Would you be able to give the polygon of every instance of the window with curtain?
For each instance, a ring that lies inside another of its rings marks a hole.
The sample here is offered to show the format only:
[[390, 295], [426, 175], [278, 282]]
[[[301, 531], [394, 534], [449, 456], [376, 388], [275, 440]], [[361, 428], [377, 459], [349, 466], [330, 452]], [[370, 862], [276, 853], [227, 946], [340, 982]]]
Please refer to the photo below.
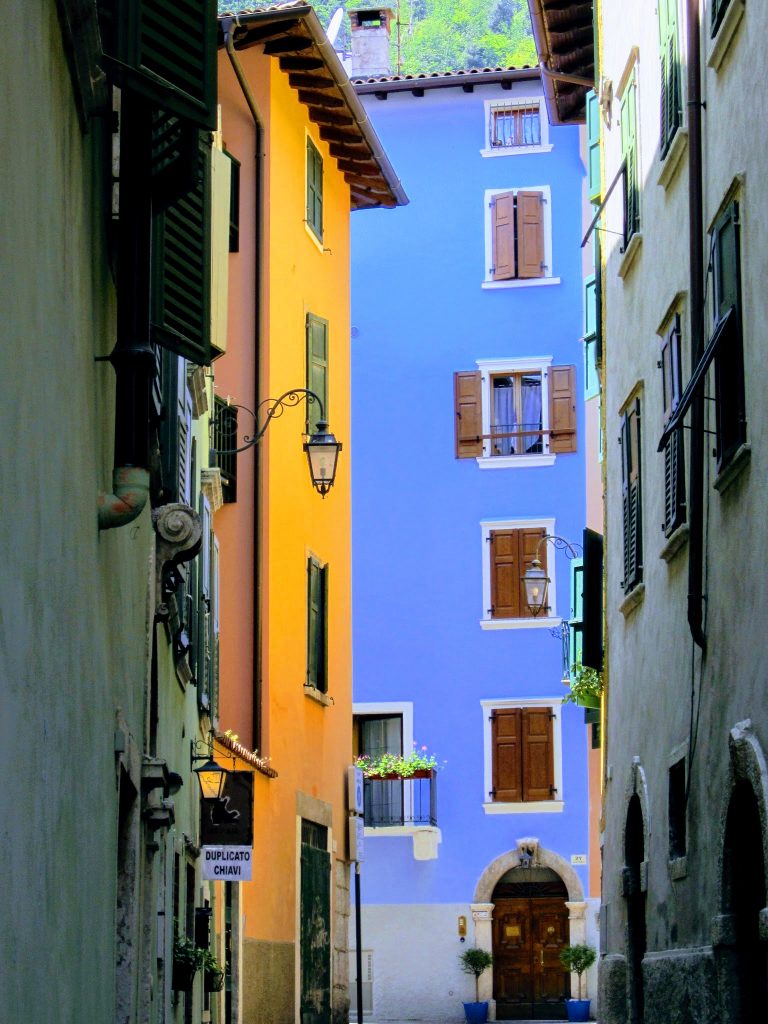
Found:
[[[403, 823], [403, 782], [398, 780], [388, 780], [366, 779], [364, 786], [364, 804], [365, 824], [369, 826], [399, 825]], [[402, 729], [402, 715], [391, 716], [366, 716], [358, 718], [358, 738], [359, 754], [375, 758], [386, 753], [403, 754]]]
[[491, 431], [492, 439], [492, 453], [496, 455], [537, 454], [543, 452], [542, 429], [542, 373], [520, 373], [507, 375], [494, 375], [492, 383], [493, 402]]

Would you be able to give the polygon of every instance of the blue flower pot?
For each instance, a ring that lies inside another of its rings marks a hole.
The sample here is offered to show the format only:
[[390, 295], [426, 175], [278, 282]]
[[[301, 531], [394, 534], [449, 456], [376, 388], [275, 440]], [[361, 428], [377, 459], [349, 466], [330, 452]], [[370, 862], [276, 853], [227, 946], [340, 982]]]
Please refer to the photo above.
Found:
[[566, 1001], [567, 1008], [568, 1020], [575, 1022], [585, 1022], [589, 1020], [590, 1000], [570, 999]]
[[485, 1002], [475, 1002], [463, 1003], [465, 1017], [467, 1024], [485, 1024], [488, 1018], [488, 1008], [489, 1004], [486, 1000]]

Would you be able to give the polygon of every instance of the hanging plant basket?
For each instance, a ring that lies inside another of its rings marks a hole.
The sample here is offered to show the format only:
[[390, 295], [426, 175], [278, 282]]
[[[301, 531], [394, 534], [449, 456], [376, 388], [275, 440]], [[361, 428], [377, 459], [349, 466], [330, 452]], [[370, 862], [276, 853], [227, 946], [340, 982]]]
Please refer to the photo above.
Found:
[[595, 709], [599, 709], [601, 705], [601, 700], [600, 696], [582, 695], [575, 698], [576, 705], [581, 707]]
[[174, 960], [172, 971], [172, 990], [179, 992], [188, 992], [192, 991], [194, 978], [197, 968], [195, 964]]
[[209, 993], [221, 991], [224, 985], [225, 974], [223, 970], [206, 970], [204, 973], [204, 988], [205, 992]]

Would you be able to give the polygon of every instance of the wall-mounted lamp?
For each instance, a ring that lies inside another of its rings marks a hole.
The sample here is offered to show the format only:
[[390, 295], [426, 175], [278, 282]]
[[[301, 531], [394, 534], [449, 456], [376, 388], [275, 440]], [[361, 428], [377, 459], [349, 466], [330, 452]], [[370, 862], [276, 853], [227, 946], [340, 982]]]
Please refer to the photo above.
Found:
[[[198, 742], [193, 740], [191, 746], [191, 769], [197, 776], [203, 799], [221, 799], [228, 773], [213, 757], [212, 748], [208, 748], [205, 754], [200, 755], [196, 753]], [[194, 762], [205, 762], [196, 767]]]
[[580, 547], [556, 535], [543, 535], [539, 541], [536, 548], [535, 556], [522, 578], [525, 588], [527, 604], [532, 616], [536, 617], [543, 611], [548, 609], [547, 597], [550, 580], [539, 559], [539, 552], [542, 544], [550, 542], [556, 550], [563, 550], [569, 560], [579, 556]]
[[464, 915], [458, 915], [458, 933], [461, 943], [465, 942], [467, 933], [467, 917]]
[[[286, 407], [294, 407], [305, 399], [309, 404], [318, 403], [320, 413], [315, 432], [309, 436], [303, 447], [307, 455], [313, 485], [323, 498], [334, 484], [338, 458], [342, 445], [328, 429], [328, 424], [324, 417], [324, 410], [322, 401], [316, 393], [306, 388], [296, 388], [284, 393], [276, 399], [267, 399], [260, 403], [255, 413], [246, 407], [238, 405], [221, 407], [220, 414], [232, 407], [244, 410], [253, 416], [257, 430], [252, 437], [245, 435], [243, 445], [225, 449], [211, 449], [217, 454], [235, 454], [257, 445], [264, 435], [272, 419], [281, 416]], [[264, 423], [259, 427], [259, 419], [262, 409], [266, 406]], [[222, 426], [226, 429], [226, 424], [218, 424], [221, 433]], [[237, 440], [233, 438], [235, 445]]]

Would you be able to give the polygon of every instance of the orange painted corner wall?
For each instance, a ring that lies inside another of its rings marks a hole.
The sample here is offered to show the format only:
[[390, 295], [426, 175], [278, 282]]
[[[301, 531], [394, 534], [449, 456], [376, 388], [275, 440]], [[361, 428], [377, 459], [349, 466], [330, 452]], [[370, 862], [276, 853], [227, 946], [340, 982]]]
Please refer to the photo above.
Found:
[[[278, 774], [276, 780], [255, 777], [254, 881], [242, 888], [246, 936], [267, 941], [296, 941], [298, 934], [297, 883], [298, 879], [297, 794], [323, 802], [332, 809], [332, 860], [346, 859], [346, 770], [352, 754], [351, 645], [350, 336], [349, 188], [278, 64], [255, 49], [239, 54], [263, 124], [260, 317], [257, 401], [306, 385], [306, 316], [310, 312], [329, 321], [328, 421], [343, 446], [335, 486], [323, 500], [312, 486], [303, 450], [306, 405], [288, 409], [271, 424], [259, 449], [258, 574], [262, 727], [261, 750]], [[307, 632], [307, 559], [310, 553], [328, 565], [328, 705], [305, 696]], [[226, 728], [225, 712], [236, 722], [253, 691], [252, 647], [223, 636], [222, 725]], [[253, 123], [228, 63], [219, 66], [224, 144], [253, 137]], [[306, 227], [306, 141], [308, 134], [323, 157], [323, 239], [320, 245]], [[246, 296], [249, 280], [255, 280], [254, 230], [241, 220], [241, 261], [249, 266], [230, 288], [230, 340], [235, 322], [254, 314]], [[232, 562], [242, 557], [236, 542], [248, 543], [246, 522], [239, 533], [231, 530]], [[245, 360], [232, 360], [233, 375], [251, 372]], [[247, 380], [232, 376], [225, 381], [246, 390]], [[238, 576], [242, 588], [253, 564], [249, 563]], [[248, 345], [248, 332], [243, 329], [240, 344]]]

